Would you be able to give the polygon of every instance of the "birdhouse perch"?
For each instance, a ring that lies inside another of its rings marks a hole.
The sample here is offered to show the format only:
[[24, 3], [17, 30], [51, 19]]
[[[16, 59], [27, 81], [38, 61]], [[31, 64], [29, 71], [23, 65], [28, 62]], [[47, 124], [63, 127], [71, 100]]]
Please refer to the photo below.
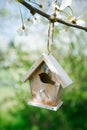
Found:
[[52, 110], [56, 111], [62, 104], [63, 102], [61, 100], [61, 93], [63, 89], [64, 88], [70, 85], [71, 83], [72, 85], [72, 80], [70, 78], [64, 70], [52, 55], [48, 54], [42, 54], [42, 55], [35, 63], [24, 76], [22, 80], [23, 82], [27, 82], [25, 81], [29, 80], [30, 84], [31, 99], [29, 100], [28, 104], [34, 106], [36, 106]]

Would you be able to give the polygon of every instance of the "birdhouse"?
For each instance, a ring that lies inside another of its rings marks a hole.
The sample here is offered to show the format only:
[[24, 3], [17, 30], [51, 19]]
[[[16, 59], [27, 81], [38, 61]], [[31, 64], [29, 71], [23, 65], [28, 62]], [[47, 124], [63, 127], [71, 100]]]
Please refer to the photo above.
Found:
[[63, 89], [64, 88], [68, 86], [72, 83], [72, 81], [65, 71], [64, 70], [56, 60], [51, 54], [42, 54], [42, 55], [29, 70], [24, 76], [22, 80], [23, 82], [27, 82], [25, 81], [29, 80], [30, 86], [31, 98], [28, 103], [30, 105], [44, 108], [56, 111], [62, 104], [63, 102], [61, 100], [61, 93]]

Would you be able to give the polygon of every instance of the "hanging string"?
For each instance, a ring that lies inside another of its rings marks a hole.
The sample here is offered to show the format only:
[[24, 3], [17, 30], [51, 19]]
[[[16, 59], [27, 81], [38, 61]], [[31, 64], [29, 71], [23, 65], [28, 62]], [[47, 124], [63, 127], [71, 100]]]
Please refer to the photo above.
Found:
[[54, 41], [54, 29], [55, 31], [54, 21], [52, 24], [52, 45]]
[[48, 29], [48, 36], [47, 47], [48, 55], [51, 51], [50, 44], [50, 36], [51, 24], [49, 20]]
[[48, 28], [48, 35], [47, 48], [48, 53], [49, 55], [52, 51], [52, 47], [54, 40], [54, 22], [49, 21]]

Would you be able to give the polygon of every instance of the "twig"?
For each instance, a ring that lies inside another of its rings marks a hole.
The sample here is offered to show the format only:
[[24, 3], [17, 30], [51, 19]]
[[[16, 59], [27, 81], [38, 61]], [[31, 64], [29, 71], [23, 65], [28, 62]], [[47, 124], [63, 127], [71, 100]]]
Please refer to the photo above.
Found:
[[19, 2], [27, 8], [32, 12], [33, 12], [37, 13], [46, 18], [52, 22], [57, 22], [65, 25], [71, 27], [77, 28], [82, 30], [87, 31], [87, 27], [85, 27], [78, 25], [70, 23], [58, 18], [55, 18], [55, 17], [48, 14], [34, 7], [25, 1], [24, 0], [20, 0], [17, 2]]

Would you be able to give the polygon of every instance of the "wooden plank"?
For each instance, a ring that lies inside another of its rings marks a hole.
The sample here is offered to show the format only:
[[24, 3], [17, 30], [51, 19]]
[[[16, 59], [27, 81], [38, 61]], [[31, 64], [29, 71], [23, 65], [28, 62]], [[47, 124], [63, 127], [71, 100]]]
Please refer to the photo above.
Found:
[[42, 62], [43, 60], [43, 56], [41, 56], [33, 65], [24, 76], [22, 79], [23, 82], [27, 81], [28, 78], [29, 80], [29, 76], [30, 78], [33, 73]]
[[28, 103], [29, 105], [38, 107], [47, 109], [51, 110], [56, 111], [60, 108], [63, 103], [62, 101], [58, 101], [60, 102], [56, 105], [58, 106], [53, 107], [55, 106], [51, 106], [38, 103], [37, 102], [29, 101]]
[[72, 85], [72, 80], [71, 79], [65, 71], [60, 65], [58, 62], [57, 60], [56, 62], [56, 60], [52, 55], [44, 54], [44, 60], [47, 64], [51, 70], [56, 76], [57, 79], [58, 77], [58, 79], [61, 83], [64, 88], [70, 85], [71, 83]]

